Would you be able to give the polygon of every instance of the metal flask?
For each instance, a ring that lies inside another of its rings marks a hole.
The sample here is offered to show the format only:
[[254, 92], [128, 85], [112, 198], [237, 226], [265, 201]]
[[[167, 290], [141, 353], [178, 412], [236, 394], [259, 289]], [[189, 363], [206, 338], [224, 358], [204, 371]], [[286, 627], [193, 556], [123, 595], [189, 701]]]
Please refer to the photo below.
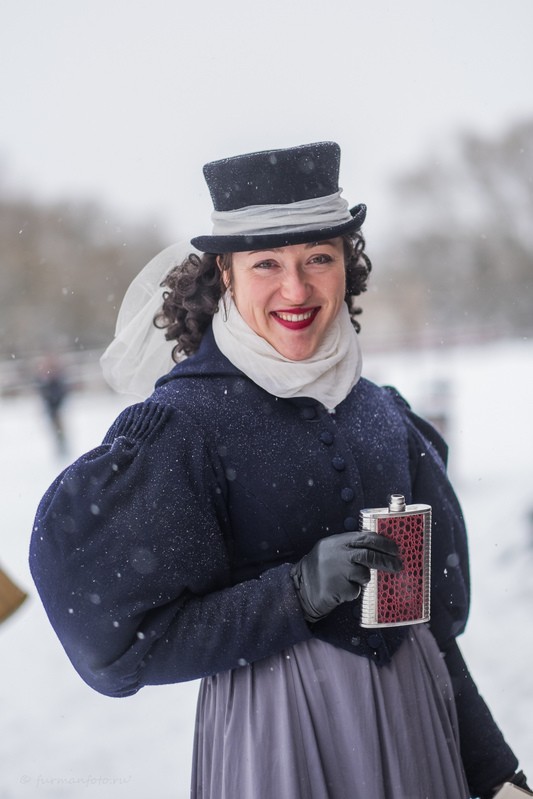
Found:
[[426, 622], [430, 619], [430, 569], [431, 547], [431, 506], [423, 504], [406, 505], [403, 494], [391, 494], [388, 507], [363, 509], [360, 513], [360, 529], [388, 537], [396, 542], [403, 565], [402, 571], [393, 574], [371, 569], [371, 581], [363, 588], [360, 626], [368, 628], [400, 626]]

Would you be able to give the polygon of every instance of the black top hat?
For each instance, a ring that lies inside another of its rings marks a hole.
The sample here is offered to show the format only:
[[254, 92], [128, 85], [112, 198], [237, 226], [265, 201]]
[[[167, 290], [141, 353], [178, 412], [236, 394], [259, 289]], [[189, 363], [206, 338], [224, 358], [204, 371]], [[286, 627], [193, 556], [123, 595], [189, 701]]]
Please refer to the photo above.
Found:
[[202, 252], [218, 253], [270, 248], [323, 240], [359, 229], [365, 219], [366, 207], [363, 203], [349, 210], [346, 201], [341, 198], [338, 183], [340, 148], [335, 142], [320, 142], [286, 149], [270, 150], [241, 155], [208, 163], [204, 167], [204, 174], [214, 205], [212, 235], [193, 238], [190, 243]]

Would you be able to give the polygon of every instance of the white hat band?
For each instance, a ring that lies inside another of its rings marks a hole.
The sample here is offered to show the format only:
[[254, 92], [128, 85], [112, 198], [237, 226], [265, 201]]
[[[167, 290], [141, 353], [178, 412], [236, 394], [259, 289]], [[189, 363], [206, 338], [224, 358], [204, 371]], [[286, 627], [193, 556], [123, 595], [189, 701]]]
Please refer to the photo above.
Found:
[[333, 227], [349, 222], [353, 219], [349, 211], [347, 201], [340, 196], [342, 189], [331, 195], [285, 204], [280, 204], [249, 206], [231, 211], [214, 211], [211, 216], [213, 224], [212, 236], [267, 235], [271, 233], [282, 233], [303, 232]]

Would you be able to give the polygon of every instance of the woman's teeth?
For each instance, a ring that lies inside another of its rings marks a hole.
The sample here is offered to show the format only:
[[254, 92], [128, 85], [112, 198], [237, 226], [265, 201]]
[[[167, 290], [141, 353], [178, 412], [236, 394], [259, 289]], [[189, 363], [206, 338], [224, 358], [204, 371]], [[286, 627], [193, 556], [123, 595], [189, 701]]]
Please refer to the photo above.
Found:
[[281, 319], [285, 321], [292, 322], [297, 322], [304, 321], [312, 317], [314, 311], [311, 310], [304, 313], [296, 313], [276, 312], [276, 315]]

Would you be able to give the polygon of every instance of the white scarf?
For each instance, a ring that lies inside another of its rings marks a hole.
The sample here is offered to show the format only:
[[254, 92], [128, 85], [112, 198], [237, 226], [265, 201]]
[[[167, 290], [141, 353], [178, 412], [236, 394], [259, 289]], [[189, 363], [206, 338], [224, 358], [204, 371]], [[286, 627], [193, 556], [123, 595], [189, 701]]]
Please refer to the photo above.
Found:
[[321, 343], [312, 357], [296, 362], [284, 357], [270, 344], [251, 329], [239, 313], [228, 293], [220, 300], [218, 312], [213, 316], [213, 331], [216, 343], [223, 354], [239, 369], [268, 393], [281, 398], [310, 397], [322, 403], [328, 410], [332, 410], [343, 401], [360, 378], [362, 366], [362, 357], [357, 334], [351, 322], [347, 304], [343, 303], [341, 309], [327, 330]]

